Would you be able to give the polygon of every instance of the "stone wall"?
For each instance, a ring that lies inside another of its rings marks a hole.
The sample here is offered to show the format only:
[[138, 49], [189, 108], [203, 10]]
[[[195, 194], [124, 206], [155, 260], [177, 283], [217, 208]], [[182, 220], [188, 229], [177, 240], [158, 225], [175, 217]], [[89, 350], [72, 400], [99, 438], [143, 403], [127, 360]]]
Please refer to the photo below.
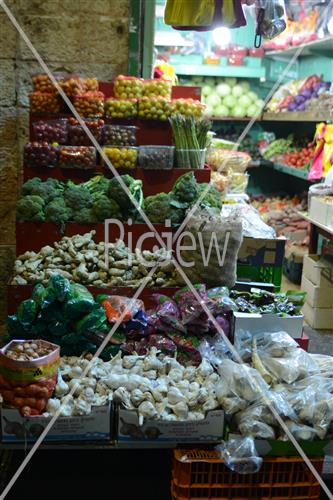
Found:
[[[79, 72], [85, 75], [96, 76], [102, 80], [109, 80], [118, 73], [127, 73], [128, 56], [129, 0], [6, 0], [6, 5], [11, 9], [17, 20], [35, 47], [51, 70], [66, 70], [70, 72]], [[28, 137], [28, 96], [31, 89], [31, 74], [42, 71], [29, 49], [0, 6], [0, 324], [4, 323], [6, 312], [6, 291], [5, 286], [10, 276], [15, 252], [15, 208], [17, 196], [20, 191], [22, 172], [22, 148]]]

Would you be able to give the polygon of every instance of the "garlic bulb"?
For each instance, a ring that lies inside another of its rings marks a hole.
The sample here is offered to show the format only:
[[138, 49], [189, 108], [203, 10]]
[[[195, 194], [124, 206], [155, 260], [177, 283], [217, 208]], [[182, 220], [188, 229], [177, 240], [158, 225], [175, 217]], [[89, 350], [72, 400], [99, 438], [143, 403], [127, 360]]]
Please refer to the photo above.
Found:
[[181, 420], [186, 420], [188, 416], [188, 408], [187, 404], [183, 401], [180, 401], [171, 407], [175, 415]]
[[138, 406], [143, 400], [144, 402], [144, 397], [143, 392], [139, 389], [134, 389], [131, 393], [131, 402], [135, 405], [133, 406]]
[[147, 419], [151, 419], [156, 418], [158, 414], [156, 409], [154, 405], [149, 401], [144, 401], [139, 405], [138, 409], [139, 419], [139, 425], [142, 426], [145, 418]]
[[56, 399], [50, 398], [47, 403], [46, 409], [49, 414], [50, 412], [50, 415], [55, 415], [61, 405], [61, 403], [59, 399]]
[[72, 414], [75, 415], [82, 416], [90, 414], [91, 410], [91, 404], [80, 396], [79, 398], [74, 401], [74, 404], [72, 410]]
[[183, 372], [185, 371], [178, 368], [173, 368], [169, 371], [168, 375], [169, 379], [175, 381], [173, 382], [178, 382], [182, 380], [183, 378]]
[[204, 358], [203, 357], [202, 361], [197, 370], [198, 375], [205, 378], [214, 372], [214, 370], [212, 366], [209, 362], [209, 361]]
[[57, 382], [55, 389], [55, 394], [57, 397], [61, 397], [65, 395], [69, 392], [70, 389], [68, 385], [63, 379], [60, 371], [58, 371]]
[[131, 402], [131, 396], [129, 392], [123, 387], [119, 387], [113, 394], [113, 399], [115, 402], [119, 402], [123, 404], [123, 405], [126, 409], [131, 410], [135, 408]]
[[152, 347], [148, 356], [147, 355], [143, 361], [143, 370], [146, 371], [152, 370], [156, 370], [158, 371], [162, 369], [163, 365], [163, 364], [157, 357], [157, 349], [154, 347]]
[[167, 397], [170, 404], [173, 405], [181, 401], [185, 401], [185, 397], [179, 389], [175, 387], [171, 387], [168, 392]]

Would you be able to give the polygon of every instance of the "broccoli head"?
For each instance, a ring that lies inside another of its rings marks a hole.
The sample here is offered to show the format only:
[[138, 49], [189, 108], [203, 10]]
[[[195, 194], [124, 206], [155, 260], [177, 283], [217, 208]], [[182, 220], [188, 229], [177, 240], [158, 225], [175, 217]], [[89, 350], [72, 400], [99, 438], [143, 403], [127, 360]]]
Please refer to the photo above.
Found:
[[45, 207], [44, 199], [39, 196], [31, 195], [27, 195], [18, 200], [17, 205], [17, 219], [25, 221], [45, 221], [44, 205]]
[[32, 195], [39, 196], [47, 203], [58, 197], [62, 196], [64, 189], [63, 183], [53, 178], [49, 178], [45, 181], [41, 181], [41, 179], [37, 177], [34, 177], [23, 184], [22, 189], [22, 195]]
[[183, 203], [192, 203], [197, 199], [198, 195], [198, 185], [195, 177], [193, 172], [188, 172], [177, 179], [172, 189], [171, 196], [175, 199]]
[[136, 180], [128, 174], [124, 174], [126, 175], [119, 176], [127, 187], [130, 193], [130, 199], [129, 197], [120, 184], [117, 177], [113, 177], [110, 181], [109, 190], [109, 197], [117, 203], [121, 209], [125, 214], [135, 210], [135, 206], [133, 205], [132, 200], [136, 200], [137, 204], [141, 207], [143, 202], [142, 184], [142, 180]]
[[98, 222], [92, 208], [83, 208], [83, 209], [76, 211], [74, 211], [72, 216], [72, 220], [78, 223], [85, 224]]
[[102, 194], [97, 194], [93, 197], [94, 199], [92, 209], [92, 211], [97, 221], [102, 222], [106, 219], [113, 218], [120, 219], [121, 217], [119, 206], [116, 201], [107, 197], [106, 195]]
[[97, 175], [99, 176], [95, 176], [88, 181], [82, 184], [85, 187], [93, 194], [101, 193], [107, 196], [109, 191], [110, 181], [111, 180], [102, 175]]
[[62, 223], [66, 222], [70, 220], [72, 216], [72, 211], [66, 204], [63, 198], [55, 198], [46, 206], [45, 211], [46, 220], [58, 223]]
[[70, 181], [69, 181], [63, 195], [67, 206], [73, 210], [78, 211], [87, 208], [91, 208], [93, 203], [93, 197], [88, 188], [83, 185], [77, 185]]
[[164, 223], [166, 219], [170, 219], [170, 214], [171, 210], [169, 194], [162, 192], [155, 195], [149, 196], [145, 198], [144, 205], [144, 210], [149, 220], [153, 223]]
[[221, 210], [222, 206], [221, 194], [214, 185], [206, 183], [199, 183], [198, 186], [199, 193], [198, 194], [198, 198], [200, 198], [205, 191], [207, 191], [200, 203], [202, 205], [214, 208]]

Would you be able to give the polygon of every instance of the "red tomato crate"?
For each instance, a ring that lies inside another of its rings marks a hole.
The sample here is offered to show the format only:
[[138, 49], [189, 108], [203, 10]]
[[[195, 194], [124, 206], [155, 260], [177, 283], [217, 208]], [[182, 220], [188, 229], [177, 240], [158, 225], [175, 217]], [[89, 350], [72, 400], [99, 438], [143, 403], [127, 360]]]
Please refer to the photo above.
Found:
[[[261, 469], [256, 473], [248, 475], [239, 474], [228, 469], [220, 458], [217, 452], [213, 450], [189, 449], [174, 449], [171, 492], [173, 500], [228, 500], [232, 499], [239, 500], [285, 500], [289, 499], [306, 500], [318, 500], [320, 496], [320, 486], [316, 479], [300, 457], [264, 457]], [[322, 472], [324, 457], [312, 457], [311, 461], [318, 472]]]

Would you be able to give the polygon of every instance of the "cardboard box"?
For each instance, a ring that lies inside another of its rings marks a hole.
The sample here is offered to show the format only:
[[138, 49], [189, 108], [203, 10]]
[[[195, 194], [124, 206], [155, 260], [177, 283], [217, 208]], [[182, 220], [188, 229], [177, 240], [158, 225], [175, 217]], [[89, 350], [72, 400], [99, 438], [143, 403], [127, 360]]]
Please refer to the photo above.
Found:
[[312, 282], [303, 275], [302, 277], [301, 288], [302, 291], [306, 292], [306, 302], [312, 307], [329, 308], [333, 308], [333, 290], [314, 285]]
[[271, 332], [280, 331], [284, 331], [294, 338], [300, 338], [302, 334], [304, 315], [295, 316], [281, 317], [275, 314], [251, 314], [249, 313], [233, 312], [232, 330], [234, 338], [240, 330], [247, 331], [251, 333]]
[[[112, 414], [110, 404], [105, 406], [93, 407], [90, 415], [85, 416], [59, 417], [49, 431], [45, 438], [45, 441], [77, 441], [88, 440], [92, 441], [101, 440], [107, 440], [111, 439], [111, 416]], [[13, 409], [1, 408], [1, 430], [3, 442], [27, 442], [35, 441], [47, 425], [51, 419], [42, 416], [22, 417], [17, 409]]]
[[309, 326], [316, 329], [333, 329], [333, 308], [324, 308], [312, 307], [306, 302], [303, 308], [304, 317]]
[[321, 197], [313, 196], [311, 200], [309, 215], [313, 220], [329, 228], [333, 228], [333, 205], [332, 201], [333, 199], [331, 196]]
[[248, 264], [254, 266], [270, 266], [281, 267], [282, 265], [286, 240], [284, 239], [274, 239], [256, 238], [244, 237], [243, 241], [238, 253], [238, 263], [243, 264]]
[[[315, 285], [324, 288], [333, 288], [333, 264], [327, 260], [318, 255], [308, 255], [304, 257], [303, 266], [303, 275], [308, 279]], [[333, 293], [333, 290], [330, 292]]]
[[143, 425], [139, 427], [139, 418], [137, 412], [132, 410], [127, 410], [119, 407], [117, 421], [117, 437], [119, 442], [134, 443], [142, 442], [147, 443], [154, 443], [158, 442], [165, 443], [212, 443], [217, 442], [222, 440], [224, 429], [224, 414], [223, 410], [215, 410], [207, 412], [206, 419], [198, 421], [176, 421], [172, 422], [157, 420], [145, 420]]

